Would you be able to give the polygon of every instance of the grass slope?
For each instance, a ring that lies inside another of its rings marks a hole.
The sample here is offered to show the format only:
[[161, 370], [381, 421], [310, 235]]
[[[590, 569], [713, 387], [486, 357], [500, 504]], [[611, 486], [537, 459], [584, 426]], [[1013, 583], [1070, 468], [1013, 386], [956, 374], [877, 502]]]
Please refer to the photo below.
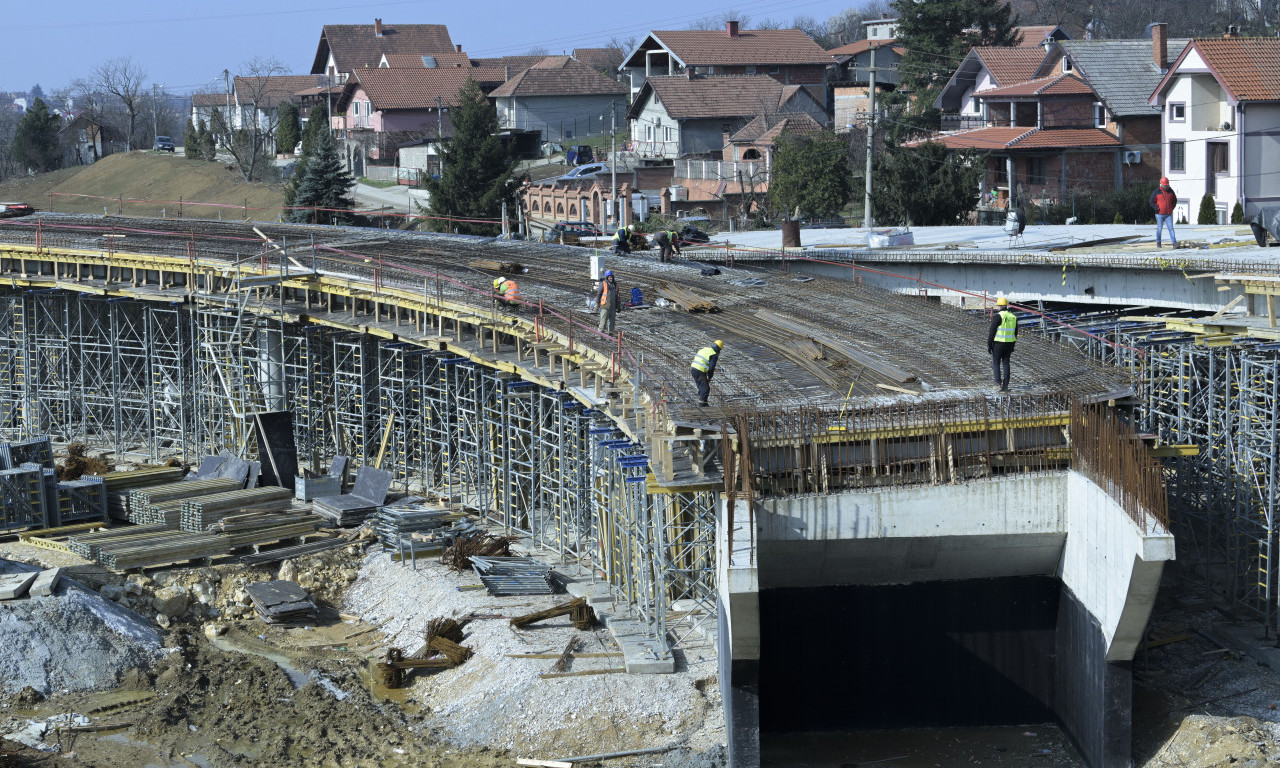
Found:
[[178, 200], [182, 200], [181, 216], [191, 218], [214, 218], [243, 219], [248, 205], [248, 218], [256, 220], [276, 220], [283, 198], [280, 184], [245, 183], [235, 168], [229, 169], [225, 163], [188, 160], [180, 154], [134, 152], [111, 155], [92, 165], [64, 169], [50, 173], [10, 180], [0, 185], [0, 199], [27, 201], [40, 210], [81, 213], [105, 213], [144, 217], [179, 217]]

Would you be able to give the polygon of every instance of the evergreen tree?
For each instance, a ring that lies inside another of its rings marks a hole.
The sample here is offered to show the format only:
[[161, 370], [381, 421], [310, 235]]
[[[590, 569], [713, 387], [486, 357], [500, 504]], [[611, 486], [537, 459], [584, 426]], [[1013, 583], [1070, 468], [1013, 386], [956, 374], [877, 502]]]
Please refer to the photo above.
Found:
[[277, 152], [291, 154], [299, 141], [301, 128], [298, 106], [290, 102], [285, 102], [280, 105], [278, 113], [278, 122], [275, 136]]
[[[287, 219], [296, 222], [313, 222], [328, 224], [349, 223], [353, 217], [348, 211], [354, 207], [352, 191], [355, 181], [343, 164], [336, 140], [326, 131], [321, 135], [308, 159], [304, 173], [298, 182], [292, 203], [301, 209], [289, 212]], [[320, 209], [342, 209], [341, 211], [329, 210], [311, 211], [312, 207]]]
[[58, 143], [58, 132], [60, 125], [59, 115], [50, 112], [43, 99], [37, 98], [19, 120], [15, 132], [11, 148], [12, 157], [23, 167], [39, 172], [53, 170], [60, 165], [60, 155]]
[[317, 144], [324, 136], [331, 135], [328, 126], [328, 113], [326, 104], [319, 104], [314, 106], [309, 114], [308, 120], [301, 133], [301, 151], [294, 166], [292, 174], [283, 187], [284, 203], [286, 207], [292, 207], [295, 203], [298, 186], [305, 174], [308, 162], [308, 158], [312, 155]]
[[498, 219], [503, 201], [515, 198], [511, 177], [514, 164], [506, 148], [496, 134], [498, 129], [496, 112], [474, 80], [469, 79], [457, 95], [458, 104], [452, 108], [453, 135], [443, 143], [441, 150], [443, 166], [439, 178], [426, 179], [426, 187], [430, 195], [430, 214], [439, 218], [428, 221], [428, 226], [435, 231], [455, 230], [465, 234], [493, 235], [498, 233], [499, 225], [452, 221], [447, 218], [474, 219]]
[[1197, 224], [1204, 225], [1212, 225], [1218, 223], [1217, 210], [1215, 204], [1213, 195], [1206, 193], [1202, 198], [1199, 208], [1197, 220]]
[[42, 87], [37, 83], [31, 88], [30, 93], [32, 100], [45, 98], [45, 93]]
[[199, 133], [192, 119], [189, 118], [186, 125], [183, 138], [184, 154], [187, 159], [197, 159], [200, 153], [199, 140]]
[[1244, 210], [1240, 202], [1238, 200], [1232, 209], [1231, 218], [1231, 224], [1240, 224], [1244, 223]]
[[899, 14], [895, 45], [904, 47], [907, 52], [898, 65], [900, 88], [911, 90], [915, 112], [923, 112], [931, 107], [937, 95], [972, 46], [1009, 46], [1015, 43], [1014, 27], [1020, 22], [1005, 0], [894, 0], [891, 5]]
[[216, 158], [216, 144], [214, 134], [212, 130], [203, 119], [199, 126], [199, 141], [200, 149], [199, 156], [206, 161], [214, 161]]
[[769, 189], [774, 209], [781, 210], [788, 219], [797, 208], [805, 215], [824, 217], [834, 216], [847, 204], [853, 193], [847, 142], [828, 130], [817, 134], [783, 134], [775, 149]]
[[886, 223], [921, 225], [955, 225], [978, 206], [977, 189], [986, 165], [986, 154], [949, 150], [940, 143], [928, 142], [908, 149], [903, 149], [890, 145], [874, 159], [873, 176], [879, 193], [873, 196], [873, 212], [876, 220]]

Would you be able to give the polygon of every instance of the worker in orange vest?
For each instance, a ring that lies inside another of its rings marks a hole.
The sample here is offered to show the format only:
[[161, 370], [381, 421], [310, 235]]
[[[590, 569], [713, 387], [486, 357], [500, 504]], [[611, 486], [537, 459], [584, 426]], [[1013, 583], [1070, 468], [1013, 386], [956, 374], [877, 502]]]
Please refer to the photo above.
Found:
[[596, 296], [596, 304], [600, 317], [597, 329], [602, 332], [614, 333], [616, 314], [621, 305], [621, 302], [613, 271], [606, 271], [599, 285]]
[[504, 277], [500, 277], [494, 280], [494, 289], [498, 296], [498, 300], [503, 306], [517, 311], [519, 307], [520, 292], [517, 284], [514, 280]]

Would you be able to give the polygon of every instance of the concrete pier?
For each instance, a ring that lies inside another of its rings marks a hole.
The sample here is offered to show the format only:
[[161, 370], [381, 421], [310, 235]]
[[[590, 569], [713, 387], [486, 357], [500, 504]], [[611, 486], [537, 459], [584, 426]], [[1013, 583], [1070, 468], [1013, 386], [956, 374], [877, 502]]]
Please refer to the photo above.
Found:
[[[754, 530], [721, 530], [724, 569], [721, 574], [723, 684], [731, 729], [731, 753], [735, 767], [758, 765], [772, 733], [810, 729], [1025, 722], [1038, 716], [1057, 718], [1092, 768], [1119, 768], [1130, 764], [1131, 661], [1149, 616], [1164, 563], [1174, 557], [1172, 534], [1149, 521], [1139, 524], [1102, 489], [1075, 471], [1050, 471], [971, 481], [954, 485], [906, 486], [826, 495], [756, 500]], [[732, 519], [750, 520], [742, 501]]]

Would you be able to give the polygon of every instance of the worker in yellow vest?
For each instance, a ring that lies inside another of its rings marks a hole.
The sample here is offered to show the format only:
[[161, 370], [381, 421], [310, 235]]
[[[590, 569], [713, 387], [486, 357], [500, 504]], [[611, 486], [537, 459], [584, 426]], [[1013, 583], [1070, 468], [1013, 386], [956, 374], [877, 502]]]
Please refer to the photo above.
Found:
[[596, 305], [600, 316], [597, 330], [603, 332], [614, 333], [616, 314], [620, 308], [621, 302], [613, 271], [606, 271], [599, 285], [596, 296]]
[[499, 303], [506, 307], [517, 311], [519, 307], [520, 292], [517, 283], [512, 279], [505, 277], [499, 277], [493, 282], [495, 293], [497, 294]]
[[712, 345], [699, 350], [691, 364], [693, 378], [698, 390], [698, 406], [707, 407], [711, 381], [717, 365], [719, 352], [723, 349], [723, 340], [715, 340]]
[[1017, 317], [1009, 308], [1008, 300], [1001, 296], [996, 303], [997, 310], [990, 323], [988, 337], [988, 351], [992, 356], [993, 374], [995, 382], [1001, 392], [1008, 392], [1011, 371], [1010, 358], [1015, 346], [1017, 331]]

